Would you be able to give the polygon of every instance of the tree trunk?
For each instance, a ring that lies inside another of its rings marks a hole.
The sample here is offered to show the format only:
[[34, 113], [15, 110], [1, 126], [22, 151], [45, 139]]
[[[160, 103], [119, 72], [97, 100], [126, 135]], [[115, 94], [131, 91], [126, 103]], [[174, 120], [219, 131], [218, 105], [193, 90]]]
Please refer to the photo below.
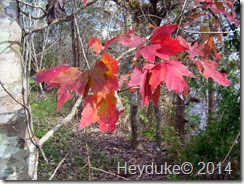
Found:
[[157, 107], [154, 103], [153, 106], [156, 119], [156, 162], [159, 166], [160, 165], [162, 160], [161, 149], [161, 140], [162, 142], [161, 138], [162, 130], [161, 131], [162, 127], [162, 115], [161, 115], [159, 107]]
[[139, 137], [139, 127], [138, 110], [138, 99], [137, 92], [130, 94], [130, 118], [132, 134], [131, 144], [133, 149], [137, 149], [141, 147]]
[[[38, 160], [38, 152], [36, 151], [35, 146], [31, 143], [25, 114], [23, 107], [13, 100], [14, 97], [18, 102], [23, 103], [23, 97], [22, 93], [25, 83], [25, 79], [23, 78], [20, 47], [21, 45], [21, 29], [17, 21], [17, 4], [15, 0], [0, 0], [0, 38], [1, 42], [0, 47], [0, 81], [2, 85], [0, 87], [0, 179], [7, 180], [21, 180], [36, 179], [37, 177], [36, 172]], [[7, 90], [12, 96], [12, 97], [5, 91]]]
[[175, 129], [177, 130], [181, 137], [184, 135], [185, 122], [184, 115], [185, 106], [184, 104], [184, 100], [182, 100], [177, 94], [177, 103], [175, 115]]

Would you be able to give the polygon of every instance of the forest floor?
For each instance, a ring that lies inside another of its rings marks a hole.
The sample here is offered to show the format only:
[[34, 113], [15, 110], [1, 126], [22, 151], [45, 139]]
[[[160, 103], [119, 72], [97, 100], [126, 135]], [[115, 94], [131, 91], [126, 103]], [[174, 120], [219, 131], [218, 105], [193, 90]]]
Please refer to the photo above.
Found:
[[[125, 164], [125, 161], [128, 165], [137, 165], [141, 166], [146, 165], [150, 165], [155, 161], [156, 155], [155, 142], [149, 139], [142, 140], [142, 148], [139, 150], [133, 150], [130, 143], [130, 136], [129, 131], [120, 127], [113, 133], [102, 133], [99, 131], [98, 124], [94, 124], [83, 129], [79, 129], [79, 122], [77, 118], [64, 127], [52, 138], [44, 144], [43, 149], [48, 160], [48, 164], [43, 158], [42, 154], [40, 154], [38, 170], [38, 180], [47, 180], [51, 178], [54, 180], [163, 180], [170, 176], [158, 174], [158, 175], [145, 173], [139, 178], [139, 171], [135, 174], [130, 174], [121, 169], [119, 176], [117, 168], [119, 163], [122, 168]], [[69, 113], [69, 110], [72, 105], [72, 102], [65, 104], [61, 111], [57, 112], [56, 109], [56, 97], [53, 93], [48, 95], [45, 99], [34, 101], [32, 105], [33, 117], [35, 133], [38, 138], [40, 138], [49, 130], [53, 127], [63, 118]], [[167, 153], [162, 151], [162, 157], [166, 157]], [[129, 123], [128, 118], [126, 123]]]
[[[134, 174], [125, 173], [122, 168], [118, 177], [118, 161], [121, 167], [125, 166], [125, 161], [128, 165], [151, 165], [151, 163], [155, 161], [156, 154], [155, 143], [151, 141], [144, 140], [142, 144], [143, 148], [139, 150], [134, 150], [131, 148], [130, 141], [126, 135], [122, 133], [105, 134], [100, 132], [96, 126], [90, 126], [83, 130], [78, 129], [77, 122], [73, 122], [74, 129], [67, 141], [68, 146], [62, 150], [60, 147], [59, 154], [60, 161], [66, 157], [66, 158], [58, 170], [53, 179], [62, 180], [66, 179], [71, 180], [128, 180], [157, 180], [164, 179], [166, 175], [149, 175], [145, 173], [140, 177], [138, 172]], [[45, 173], [47, 172], [45, 170], [39, 171], [39, 179], [44, 179], [52, 173], [52, 174], [58, 164], [54, 162], [52, 167], [53, 171]], [[57, 141], [57, 145], [61, 143], [56, 136], [53, 141]], [[40, 161], [44, 163], [44, 160]], [[51, 171], [50, 168], [47, 170]]]

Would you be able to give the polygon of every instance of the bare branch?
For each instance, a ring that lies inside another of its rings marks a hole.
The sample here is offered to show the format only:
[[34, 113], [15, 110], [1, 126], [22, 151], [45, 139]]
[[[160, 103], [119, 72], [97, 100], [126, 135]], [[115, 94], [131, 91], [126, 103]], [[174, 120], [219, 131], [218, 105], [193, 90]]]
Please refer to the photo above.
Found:
[[80, 96], [73, 107], [70, 113], [71, 114], [69, 114], [63, 119], [53, 128], [44, 135], [39, 141], [39, 145], [40, 147], [48, 140], [52, 137], [55, 135], [53, 134], [60, 130], [60, 128], [61, 128], [72, 120], [76, 113], [78, 108], [80, 105], [82, 101], [82, 96]]
[[87, 66], [89, 70], [90, 68], [89, 63], [84, 49], [84, 45], [80, 36], [80, 33], [77, 21], [76, 15], [74, 15], [73, 19], [74, 17], [74, 20], [76, 29], [78, 36], [79, 41], [81, 46], [83, 55]]
[[214, 32], [208, 31], [204, 32], [190, 31], [186, 30], [182, 28], [178, 28], [185, 32], [195, 34], [228, 34], [233, 33], [236, 31], [222, 32]]

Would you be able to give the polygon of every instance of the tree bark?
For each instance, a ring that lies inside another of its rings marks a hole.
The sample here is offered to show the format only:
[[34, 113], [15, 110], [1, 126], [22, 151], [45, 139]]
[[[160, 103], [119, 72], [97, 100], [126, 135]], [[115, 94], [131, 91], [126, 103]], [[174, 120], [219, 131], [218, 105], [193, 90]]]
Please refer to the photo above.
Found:
[[132, 134], [131, 143], [133, 149], [137, 149], [140, 148], [141, 144], [140, 146], [139, 133], [139, 127], [138, 110], [138, 101], [137, 92], [130, 94], [130, 118]]
[[181, 137], [184, 135], [185, 122], [184, 115], [185, 106], [184, 104], [184, 100], [182, 100], [177, 94], [177, 104], [175, 114], [175, 129], [177, 130]]
[[[17, 2], [14, 0], [0, 0], [0, 41], [1, 39], [0, 48], [0, 80], [4, 88], [0, 85], [0, 179], [7, 180], [21, 180], [36, 179], [37, 177], [36, 172], [38, 160], [38, 152], [33, 144], [31, 143], [28, 129], [28, 125], [26, 121], [26, 117], [23, 106], [22, 106], [15, 101], [16, 100], [21, 103], [23, 103], [23, 90], [26, 83], [22, 73], [23, 71], [21, 60], [21, 53], [20, 49], [21, 45], [21, 36], [22, 34], [21, 29], [17, 21]], [[8, 93], [9, 93], [13, 96], [11, 97]]]
[[162, 160], [161, 149], [161, 143], [162, 139], [161, 141], [162, 127], [162, 115], [161, 115], [159, 107], [157, 107], [154, 103], [153, 106], [156, 119], [156, 162], [159, 166], [160, 165]]

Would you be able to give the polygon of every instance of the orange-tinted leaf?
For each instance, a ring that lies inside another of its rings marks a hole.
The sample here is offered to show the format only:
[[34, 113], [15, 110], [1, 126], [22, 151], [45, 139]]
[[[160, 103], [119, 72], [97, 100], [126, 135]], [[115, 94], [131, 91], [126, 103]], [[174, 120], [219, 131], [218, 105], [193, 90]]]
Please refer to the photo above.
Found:
[[88, 45], [90, 46], [88, 47], [92, 47], [97, 54], [100, 54], [101, 53], [102, 45], [102, 44], [99, 39], [95, 38], [90, 38], [89, 41]]
[[99, 122], [99, 125], [100, 131], [105, 132], [111, 132], [115, 131], [117, 121], [119, 116], [122, 111], [122, 110], [118, 111], [116, 110], [117, 98], [115, 93], [116, 92], [112, 90], [107, 94], [105, 95], [101, 93], [97, 93], [94, 95], [90, 96], [86, 102], [86, 104], [83, 111], [82, 112], [82, 117], [80, 121], [80, 127], [83, 128], [93, 123], [98, 122]]
[[108, 54], [107, 55], [106, 53], [102, 55], [102, 60], [97, 61], [94, 67], [90, 72], [91, 80], [91, 91], [94, 93], [96, 93], [105, 89], [110, 89], [117, 90], [118, 88], [118, 80], [116, 75], [118, 72], [118, 62]]
[[47, 82], [48, 85], [47, 88], [51, 88], [55, 87], [59, 88], [57, 94], [58, 92], [58, 99], [57, 110], [60, 110], [64, 103], [68, 101], [72, 96], [69, 92], [74, 91], [82, 95], [86, 96], [88, 92], [89, 88], [89, 77], [88, 72], [80, 72], [78, 69], [64, 65], [56, 67], [55, 67], [44, 72], [38, 73], [36, 79], [37, 82]]
[[149, 23], [148, 22], [149, 27], [154, 29], [158, 28], [153, 25], [154, 24]]

